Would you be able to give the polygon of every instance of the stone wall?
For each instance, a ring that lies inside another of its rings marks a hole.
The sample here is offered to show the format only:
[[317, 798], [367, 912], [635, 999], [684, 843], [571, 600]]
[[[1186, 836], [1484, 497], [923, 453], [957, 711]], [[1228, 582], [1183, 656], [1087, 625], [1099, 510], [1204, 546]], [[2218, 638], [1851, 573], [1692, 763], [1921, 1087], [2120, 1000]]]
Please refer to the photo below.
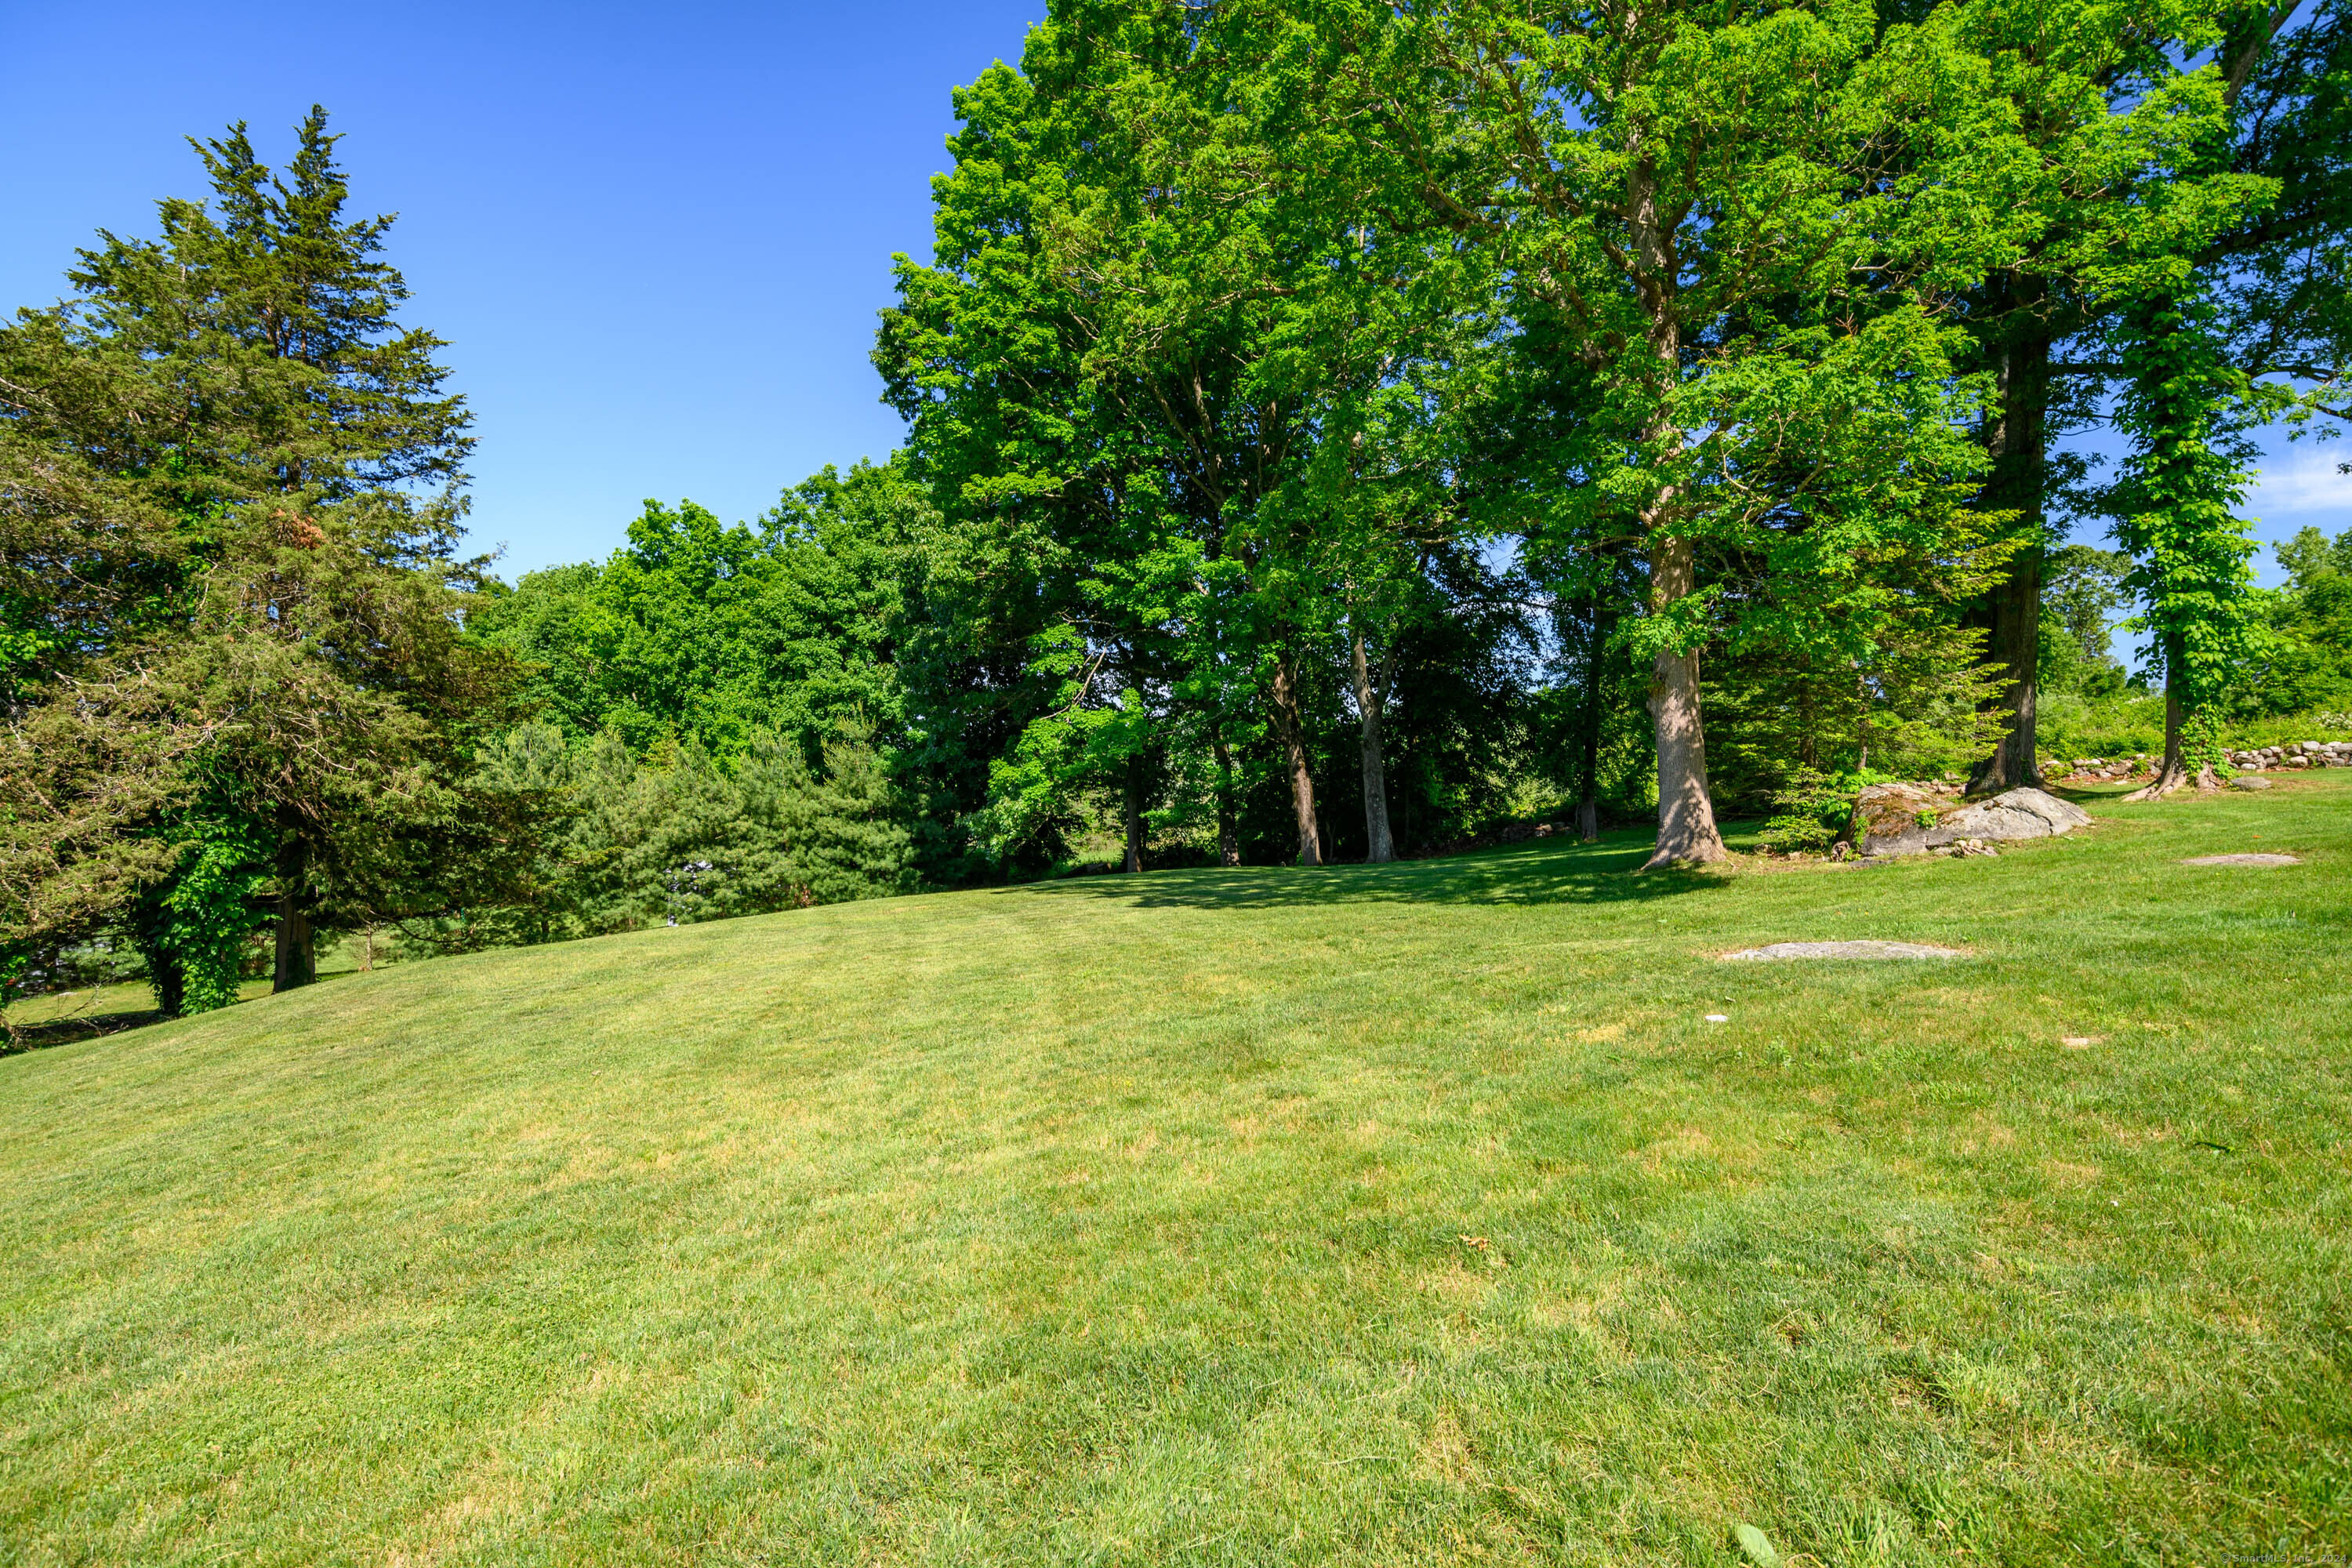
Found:
[[2233, 767], [2257, 772], [2283, 769], [2292, 770], [2336, 766], [2352, 766], [2352, 742], [2305, 741], [2284, 745], [2228, 752], [2228, 760]]

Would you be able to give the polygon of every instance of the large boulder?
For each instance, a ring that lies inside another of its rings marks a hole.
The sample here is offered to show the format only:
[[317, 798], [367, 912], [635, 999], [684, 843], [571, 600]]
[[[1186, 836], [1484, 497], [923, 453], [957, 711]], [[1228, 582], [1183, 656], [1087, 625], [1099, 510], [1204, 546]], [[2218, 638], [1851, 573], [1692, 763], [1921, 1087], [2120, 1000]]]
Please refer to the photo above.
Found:
[[1866, 786], [1858, 794], [1842, 839], [1864, 853], [1883, 852], [1879, 847], [1915, 834], [1932, 831], [1946, 812], [1957, 809], [1959, 803], [1910, 784], [1892, 783]]
[[2059, 836], [2089, 824], [2092, 818], [2078, 807], [2035, 788], [2017, 788], [1980, 802], [1958, 804], [1910, 784], [1890, 784], [1867, 786], [1858, 795], [1843, 838], [1867, 857], [1928, 852], [1963, 839], [1998, 841]]

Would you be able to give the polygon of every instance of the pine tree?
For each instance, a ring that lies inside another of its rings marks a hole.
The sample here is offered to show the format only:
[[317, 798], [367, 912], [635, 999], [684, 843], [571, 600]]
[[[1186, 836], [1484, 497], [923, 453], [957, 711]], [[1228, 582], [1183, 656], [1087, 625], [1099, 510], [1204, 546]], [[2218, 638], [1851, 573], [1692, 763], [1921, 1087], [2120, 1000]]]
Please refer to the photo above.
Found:
[[[520, 819], [465, 782], [478, 733], [506, 715], [510, 660], [467, 643], [459, 627], [475, 566], [457, 561], [469, 416], [435, 357], [441, 340], [396, 321], [406, 286], [382, 252], [390, 217], [353, 218], [323, 110], [312, 109], [282, 177], [260, 163], [242, 124], [196, 148], [212, 186], [208, 201], [164, 200], [156, 239], [105, 234], [68, 274], [79, 297], [48, 311], [22, 313], [0, 342], [12, 453], [36, 453], [61, 472], [88, 472], [153, 519], [121, 577], [139, 584], [138, 610], [87, 637], [71, 690], [53, 682], [32, 697], [19, 745], [0, 757], [25, 808], [8, 820], [9, 926], [19, 942], [105, 917], [132, 886], [161, 982], [194, 1001], [218, 998], [225, 925], [262, 917], [222, 889], [268, 883], [281, 988], [310, 979], [314, 920], [399, 918], [485, 894], [506, 881]], [[85, 534], [108, 514], [86, 504]]]
[[213, 189], [208, 202], [170, 199], [158, 203], [159, 237], [131, 240], [106, 230], [67, 275], [80, 297], [55, 310], [57, 348], [100, 365], [135, 389], [112, 422], [75, 434], [113, 470], [141, 474], [194, 519], [222, 516], [216, 503], [276, 499], [304, 506], [346, 501], [362, 494], [400, 499], [409, 524], [394, 538], [409, 548], [445, 555], [456, 542], [455, 516], [425, 497], [463, 484], [471, 418], [462, 397], [444, 392], [448, 372], [434, 359], [444, 341], [395, 319], [409, 292], [398, 269], [381, 257], [393, 216], [346, 218], [349, 194], [323, 109], [314, 106], [298, 131], [299, 146], [282, 178], [257, 159], [243, 121], [195, 147]]

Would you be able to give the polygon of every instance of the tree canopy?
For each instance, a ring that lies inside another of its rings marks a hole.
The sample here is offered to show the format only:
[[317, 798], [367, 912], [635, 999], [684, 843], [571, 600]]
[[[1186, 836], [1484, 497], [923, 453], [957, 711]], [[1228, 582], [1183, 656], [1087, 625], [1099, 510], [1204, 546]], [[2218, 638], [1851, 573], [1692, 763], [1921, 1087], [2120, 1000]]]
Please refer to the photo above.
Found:
[[[2040, 779], [2042, 712], [2135, 703], [2163, 716], [2162, 793], [2210, 768], [2223, 728], [2258, 714], [2337, 711], [2352, 691], [2347, 542], [2309, 531], [2278, 551], [2288, 585], [2259, 589], [2244, 502], [2256, 431], [2324, 438], [2340, 426], [2351, 294], [2346, 2], [2098, 7], [2069, 1], [1595, 9], [1534, 0], [1054, 0], [1020, 55], [959, 89], [928, 258], [898, 256], [872, 361], [907, 437], [887, 460], [821, 470], [748, 522], [649, 500], [610, 556], [501, 581], [463, 547], [472, 416], [389, 254], [394, 220], [357, 215], [321, 109], [273, 170], [240, 124], [194, 148], [208, 195], [161, 202], [152, 238], [101, 233], [66, 271], [72, 297], [0, 328], [0, 982], [30, 985], [91, 944], [135, 947], [168, 1010], [224, 1004], [250, 969], [304, 983], [317, 932], [393, 930], [426, 949], [559, 937], [1102, 865], [1381, 858], [1436, 851], [1535, 818], [1656, 823], [1654, 866], [1720, 858], [1722, 815], [1775, 813], [1774, 844], [1812, 843], [1821, 811], [1870, 780], [1938, 772], [1991, 791]], [[2105, 428], [2126, 448], [2109, 468], [2079, 437]], [[2142, 640], [2136, 668], [2113, 657], [2118, 622]]]

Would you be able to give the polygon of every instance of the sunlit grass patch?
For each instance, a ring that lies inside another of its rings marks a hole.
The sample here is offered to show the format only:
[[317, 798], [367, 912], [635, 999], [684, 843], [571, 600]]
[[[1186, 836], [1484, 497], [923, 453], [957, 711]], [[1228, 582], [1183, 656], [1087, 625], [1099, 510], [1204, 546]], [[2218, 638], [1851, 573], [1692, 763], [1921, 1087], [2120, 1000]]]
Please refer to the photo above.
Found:
[[[2179, 1562], [2349, 1550], [2346, 1004], [2352, 999], [2352, 791], [2316, 777], [2254, 795], [2123, 807], [2093, 795], [2096, 829], [1978, 859], [1642, 878], [1631, 837], [1368, 869], [1170, 872], [865, 904], [395, 967], [207, 1016], [0, 1058], [0, 1562], [389, 1562], [1729, 1563], [1739, 1521], [1821, 1563]], [[1777, 940], [1943, 942], [1965, 962], [1721, 964], [1714, 955]], [[2305, 863], [2222, 885], [2179, 858], [2252, 847], [2288, 848]]]

